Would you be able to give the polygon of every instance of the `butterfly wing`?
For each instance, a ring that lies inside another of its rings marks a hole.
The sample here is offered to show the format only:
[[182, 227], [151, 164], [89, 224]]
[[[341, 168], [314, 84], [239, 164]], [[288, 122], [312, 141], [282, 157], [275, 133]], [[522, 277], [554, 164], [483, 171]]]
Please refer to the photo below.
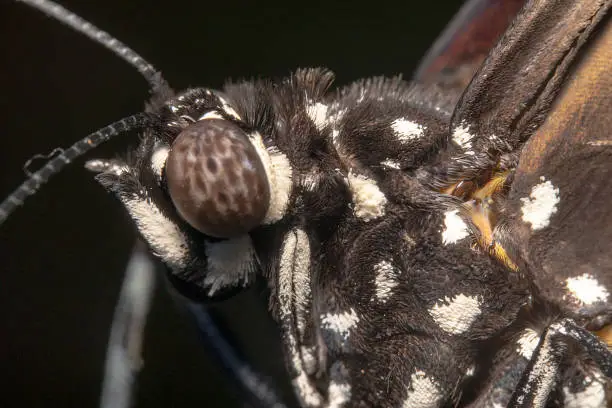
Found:
[[612, 285], [612, 215], [607, 204], [612, 196], [612, 169], [610, 131], [612, 127], [612, 81], [605, 68], [612, 62], [611, 1], [529, 1], [517, 18], [488, 56], [460, 98], [451, 122], [452, 138], [461, 150], [449, 173], [467, 175], [502, 172], [508, 195], [497, 196], [497, 213], [488, 238], [482, 240], [497, 253], [510, 254], [510, 264], [531, 275], [540, 291], [550, 300], [572, 313], [602, 320], [600, 325], [610, 320], [607, 302]]
[[441, 84], [447, 87], [457, 88], [461, 90], [465, 88], [488, 53], [502, 35], [525, 2], [525, 0], [467, 0], [423, 58], [414, 74], [414, 79], [420, 82]]
[[509, 228], [515, 237], [509, 245], [515, 246], [517, 254], [533, 274], [536, 284], [547, 298], [558, 301], [566, 299], [563, 304], [573, 312], [589, 318], [600, 316], [602, 325], [610, 320], [609, 292], [612, 288], [612, 215], [610, 203], [612, 196], [612, 78], [609, 72], [612, 56], [612, 14], [608, 12], [605, 19], [595, 26], [596, 31], [586, 39], [580, 52], [571, 63], [545, 121], [530, 137], [523, 148], [508, 198]]

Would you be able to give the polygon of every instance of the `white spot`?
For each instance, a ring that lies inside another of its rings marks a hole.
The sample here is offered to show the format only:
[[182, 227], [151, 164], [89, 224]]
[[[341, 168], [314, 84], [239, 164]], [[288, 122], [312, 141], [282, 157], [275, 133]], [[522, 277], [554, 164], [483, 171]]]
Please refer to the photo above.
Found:
[[381, 163], [382, 166], [399, 170], [401, 167], [399, 163], [391, 159], [387, 159], [382, 162]]
[[464, 376], [471, 377], [474, 375], [476, 367], [472, 365], [466, 371]]
[[301, 355], [303, 366], [304, 371], [308, 374], [314, 374], [317, 372], [318, 366], [317, 350], [316, 347], [303, 346], [299, 349], [301, 350]]
[[328, 106], [319, 102], [314, 103], [310, 102], [306, 107], [306, 112], [309, 117], [313, 122], [318, 130], [322, 130], [328, 125], [327, 118]]
[[315, 171], [311, 171], [303, 175], [301, 179], [300, 184], [304, 189], [311, 192], [315, 190], [316, 189], [320, 182], [321, 177], [320, 173], [319, 173]]
[[443, 331], [453, 334], [461, 334], [468, 330], [471, 325], [478, 317], [481, 313], [481, 298], [474, 296], [467, 296], [460, 294], [451, 299], [446, 297], [429, 310], [429, 313]]
[[264, 144], [261, 135], [257, 132], [249, 134], [249, 139], [261, 160], [265, 170], [270, 188], [270, 205], [262, 224], [270, 224], [282, 219], [285, 213], [289, 200], [292, 188], [292, 180], [293, 172], [289, 161], [286, 156], [275, 147], [266, 148]]
[[330, 369], [330, 381], [328, 391], [328, 408], [342, 408], [350, 400], [351, 394], [351, 386], [347, 381], [348, 373], [343, 364], [339, 362], [335, 362]]
[[391, 126], [399, 140], [405, 142], [422, 137], [424, 133], [425, 127], [415, 122], [408, 120], [404, 118], [399, 118], [392, 122]]
[[445, 213], [444, 223], [445, 227], [442, 233], [442, 240], [445, 245], [453, 244], [466, 237], [470, 234], [469, 233], [467, 226], [463, 220], [458, 214], [458, 210], [452, 210]]
[[209, 288], [208, 296], [210, 296], [220, 289], [235, 286], [239, 284], [246, 286], [253, 276], [254, 270], [254, 252], [249, 234], [238, 237], [217, 242], [206, 243], [205, 249], [207, 260], [207, 273], [204, 279], [204, 285]]
[[530, 328], [526, 328], [521, 334], [521, 337], [517, 341], [517, 347], [516, 351], [521, 355], [528, 360], [530, 360], [534, 351], [539, 343], [540, 339], [540, 335], [534, 330]]
[[94, 159], [86, 162], [85, 167], [91, 171], [99, 173], [100, 172], [110, 173], [118, 176], [122, 175], [126, 173], [130, 170], [127, 165], [116, 162], [110, 162], [106, 160]]
[[307, 406], [319, 406], [322, 402], [322, 398], [306, 372], [316, 366], [314, 355], [315, 349], [297, 345], [302, 344], [305, 333], [306, 320], [311, 317], [310, 260], [310, 246], [307, 234], [298, 228], [286, 233], [281, 250], [281, 258], [279, 263], [278, 294], [280, 309], [281, 325], [286, 344], [293, 368], [298, 374], [293, 383], [298, 395]]
[[311, 254], [309, 238], [303, 230], [299, 229], [295, 229], [288, 232], [284, 240], [281, 250], [281, 256], [279, 266], [279, 300], [281, 307], [281, 316], [286, 317], [296, 315], [298, 331], [302, 334], [306, 324], [305, 320], [305, 316], [310, 314], [310, 301], [311, 297], [310, 276], [310, 258]]
[[[544, 339], [538, 355], [531, 372], [530, 372], [527, 384], [522, 388], [521, 393], [517, 399], [519, 405], [523, 404], [524, 396], [532, 392], [530, 384], [537, 384], [537, 388], [533, 390], [534, 395], [533, 400], [533, 407], [544, 407], [557, 377], [558, 366], [558, 362], [553, 354], [550, 342], [550, 337], [548, 334]], [[553, 325], [551, 325], [548, 333], [555, 332]]]
[[198, 121], [210, 119], [220, 119], [224, 120], [225, 118], [220, 114], [216, 111], [210, 111], [203, 114], [199, 119], [198, 117]]
[[409, 387], [407, 387], [407, 397], [402, 404], [402, 408], [433, 408], [438, 407], [442, 399], [442, 395], [439, 384], [435, 380], [428, 377], [426, 375], [423, 371], [418, 370], [413, 374], [411, 376], [411, 382]]
[[294, 387], [297, 391], [298, 395], [301, 399], [305, 406], [317, 407], [321, 405], [322, 399], [316, 389], [310, 381], [306, 373], [302, 371], [292, 382]]
[[331, 133], [332, 141], [332, 143], [336, 149], [339, 149], [340, 145], [338, 140], [340, 132], [336, 129], [333, 129]]
[[354, 206], [354, 212], [357, 217], [367, 222], [384, 215], [387, 200], [385, 196], [378, 187], [375, 181], [365, 176], [356, 174], [349, 170], [348, 178], [348, 182], [352, 195]]
[[219, 100], [222, 104], [222, 110], [228, 115], [238, 120], [241, 120], [241, 118], [235, 110], [229, 104], [225, 99], [218, 95], [216, 95]]
[[351, 392], [351, 386], [346, 383], [336, 383], [332, 381], [329, 386], [329, 408], [338, 408], [342, 407], [350, 400]]
[[342, 120], [348, 109], [347, 108], [341, 109], [339, 109], [338, 105], [332, 105], [332, 108], [328, 111], [327, 120], [329, 123], [335, 126], [338, 125], [341, 120]]
[[337, 314], [327, 313], [321, 316], [321, 327], [330, 333], [333, 338], [329, 339], [338, 343], [342, 346], [344, 346], [348, 340], [350, 334], [350, 330], [359, 322], [359, 318], [355, 311], [351, 308], [348, 312], [339, 313]]
[[156, 178], [158, 183], [161, 181], [162, 172], [164, 167], [170, 150], [168, 146], [164, 146], [155, 150], [151, 157], [151, 168]]
[[557, 205], [560, 201], [558, 188], [554, 187], [550, 181], [546, 181], [534, 186], [531, 191], [530, 196], [526, 198], [520, 198], [523, 204], [521, 209], [523, 221], [530, 223], [532, 230], [539, 230], [548, 226], [551, 217], [557, 210]]
[[612, 140], [594, 140], [596, 141], [591, 141], [587, 142], [587, 145], [596, 146], [612, 146]]
[[585, 304], [588, 305], [598, 302], [606, 302], [609, 296], [609, 293], [604, 286], [603, 286], [591, 275], [586, 273], [576, 277], [571, 277], [566, 279], [566, 286], [569, 291], [576, 299]]
[[399, 274], [397, 269], [388, 261], [382, 261], [374, 266], [374, 271], [376, 272], [375, 281], [376, 290], [375, 295], [376, 299], [383, 303], [385, 303], [392, 294], [392, 290], [398, 285], [397, 277]]
[[366, 93], [364, 88], [360, 88], [360, 95], [357, 99], [356, 101], [358, 104], [364, 101], [366, 96]]
[[571, 392], [568, 387], [563, 387], [564, 397], [564, 406], [567, 408], [604, 408], [607, 406], [606, 399], [606, 394], [604, 386], [606, 381], [599, 373], [595, 373], [589, 384], [585, 388], [583, 391], [575, 393]]
[[134, 220], [139, 230], [151, 247], [153, 253], [162, 258], [171, 267], [181, 269], [186, 266], [186, 262], [190, 259], [188, 246], [186, 238], [176, 224], [162, 214], [158, 207], [147, 199], [119, 197]]
[[464, 150], [468, 150], [472, 148], [472, 140], [474, 137], [469, 131], [469, 127], [463, 124], [458, 126], [453, 130], [453, 134], [452, 139], [456, 144]]

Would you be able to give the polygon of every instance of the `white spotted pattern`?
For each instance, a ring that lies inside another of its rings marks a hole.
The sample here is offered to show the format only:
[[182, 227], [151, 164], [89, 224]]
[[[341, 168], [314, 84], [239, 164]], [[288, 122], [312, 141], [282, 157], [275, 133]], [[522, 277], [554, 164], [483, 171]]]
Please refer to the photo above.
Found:
[[330, 369], [330, 381], [328, 391], [328, 400], [329, 398], [328, 407], [331, 408], [339, 408], [344, 407], [346, 403], [350, 400], [351, 394], [351, 385], [347, 382], [348, 376], [348, 372], [341, 362], [335, 362]]
[[234, 286], [240, 284], [247, 285], [254, 272], [254, 251], [252, 245], [250, 236], [246, 234], [242, 236], [217, 242], [207, 243], [205, 249], [207, 260], [207, 273], [204, 279], [204, 285], [209, 288], [208, 296], [212, 296], [220, 289]]
[[390, 262], [383, 260], [374, 266], [374, 270], [376, 274], [375, 279], [375, 299], [384, 304], [392, 294], [393, 289], [398, 285], [397, 279], [399, 272]]
[[321, 180], [321, 174], [315, 171], [311, 171], [301, 176], [300, 184], [306, 191], [315, 191]]
[[537, 184], [532, 189], [529, 197], [521, 198], [522, 206], [521, 208], [523, 221], [531, 224], [531, 229], [535, 231], [548, 227], [551, 216], [557, 211], [557, 206], [560, 200], [559, 195], [559, 189], [555, 187], [549, 180], [544, 182], [545, 177], [541, 177], [542, 183]]
[[453, 244], [468, 236], [469, 232], [467, 226], [463, 220], [459, 215], [457, 210], [447, 211], [444, 215], [444, 228], [442, 234], [442, 240], [445, 245]]
[[318, 130], [323, 130], [327, 126], [328, 122], [327, 120], [328, 106], [322, 103], [318, 102], [314, 103], [310, 102], [306, 107], [306, 112], [309, 117], [314, 123]]
[[540, 340], [539, 334], [534, 330], [530, 328], [527, 328], [522, 331], [520, 338], [517, 341], [517, 352], [526, 359], [530, 360], [532, 355], [538, 344]]
[[322, 328], [330, 332], [338, 343], [343, 347], [349, 339], [350, 331], [359, 322], [359, 318], [352, 307], [349, 311], [336, 314], [332, 313], [327, 313], [321, 316], [321, 324]]
[[126, 173], [130, 170], [128, 166], [124, 164], [120, 164], [116, 162], [109, 162], [105, 160], [94, 159], [86, 162], [85, 167], [91, 171], [98, 172], [104, 172], [113, 174], [119, 176]]
[[289, 200], [292, 188], [292, 183], [293, 171], [289, 161], [284, 153], [280, 152], [277, 148], [273, 146], [266, 148], [264, 144], [261, 136], [257, 131], [248, 135], [251, 143], [254, 147], [264, 167], [270, 188], [270, 205], [262, 223], [265, 224], [270, 224], [280, 220], [284, 216]]
[[321, 397], [310, 381], [306, 373], [302, 371], [297, 377], [293, 379], [292, 383], [302, 401], [308, 406], [316, 407], [321, 406], [322, 402]]
[[156, 149], [153, 153], [151, 157], [151, 168], [156, 179], [158, 183], [161, 181], [162, 172], [164, 167], [170, 150], [168, 146], [163, 146]]
[[422, 137], [424, 134], [425, 127], [415, 122], [408, 120], [404, 118], [399, 118], [392, 122], [391, 126], [395, 133], [399, 141], [405, 142]]
[[398, 162], [391, 159], [387, 159], [383, 161], [382, 160], [381, 165], [384, 167], [395, 169], [399, 169], [398, 170], [402, 167], [401, 166]]
[[387, 203], [387, 199], [378, 186], [375, 181], [365, 176], [356, 174], [350, 171], [348, 175], [348, 183], [352, 195], [354, 206], [354, 212], [357, 217], [367, 222], [377, 218], [383, 216], [385, 212], [385, 207]]
[[221, 114], [216, 111], [209, 111], [202, 115], [198, 120], [199, 121], [211, 119], [219, 119], [223, 120], [225, 119]]
[[[544, 407], [551, 390], [555, 383], [558, 369], [558, 364], [555, 360], [550, 342], [550, 335], [544, 338], [542, 346], [533, 367], [532, 371], [529, 376], [528, 382], [521, 391], [522, 395], [518, 395], [517, 402], [522, 405], [524, 401], [524, 395], [532, 392], [529, 383], [538, 383], [533, 400], [533, 407], [540, 408]], [[550, 326], [549, 333], [555, 331], [554, 325]]]
[[589, 305], [598, 302], [605, 302], [608, 300], [609, 294], [605, 287], [598, 282], [592, 275], [586, 273], [576, 277], [571, 277], [566, 279], [566, 287], [572, 296], [584, 304]]
[[442, 396], [438, 382], [434, 379], [427, 376], [425, 372], [418, 370], [415, 373], [411, 374], [411, 380], [410, 385], [407, 389], [407, 396], [402, 405], [402, 408], [434, 408], [439, 406]]
[[564, 406], [567, 408], [604, 408], [607, 406], [606, 399], [606, 394], [604, 386], [606, 382], [606, 380], [601, 374], [597, 373], [591, 379], [587, 378], [586, 380], [591, 382], [583, 389], [585, 390], [575, 393], [571, 392], [568, 387], [563, 387], [564, 399]]
[[189, 252], [186, 238], [178, 226], [162, 214], [158, 207], [147, 199], [119, 197], [134, 220], [140, 232], [150, 245], [153, 252], [162, 258], [172, 267], [180, 269], [184, 268], [189, 257]]
[[472, 140], [474, 137], [469, 131], [469, 127], [464, 124], [458, 126], [453, 130], [453, 134], [452, 139], [456, 144], [464, 150], [466, 154], [470, 154], [472, 155], [475, 153], [471, 150], [472, 148]]
[[442, 330], [452, 334], [460, 334], [466, 332], [474, 321], [476, 320], [481, 313], [481, 299], [476, 296], [467, 296], [463, 294], [459, 294], [451, 299], [447, 297], [441, 300], [428, 311], [429, 313]]
[[[291, 360], [292, 365], [297, 374], [292, 383], [300, 399], [308, 406], [320, 406], [323, 399], [310, 379], [307, 372], [316, 362], [311, 361], [315, 351], [297, 344], [301, 344], [305, 329], [306, 318], [310, 315], [310, 302], [311, 298], [310, 283], [310, 246], [308, 236], [303, 230], [294, 229], [285, 236], [281, 251], [281, 258], [279, 263], [278, 296], [283, 333]], [[307, 361], [301, 359], [303, 354]]]
[[309, 239], [306, 233], [300, 229], [295, 229], [288, 232], [283, 243], [279, 268], [279, 285], [283, 289], [279, 296], [283, 296], [281, 300], [281, 305], [287, 305], [288, 307], [282, 307], [281, 310], [284, 316], [295, 314], [297, 315], [297, 326], [299, 331], [303, 330], [306, 323], [303, 319], [308, 312], [311, 297], [310, 276], [310, 258], [311, 252]]
[[240, 116], [234, 109], [225, 99], [218, 95], [216, 95], [222, 104], [222, 110], [228, 115], [238, 120], [242, 120]]

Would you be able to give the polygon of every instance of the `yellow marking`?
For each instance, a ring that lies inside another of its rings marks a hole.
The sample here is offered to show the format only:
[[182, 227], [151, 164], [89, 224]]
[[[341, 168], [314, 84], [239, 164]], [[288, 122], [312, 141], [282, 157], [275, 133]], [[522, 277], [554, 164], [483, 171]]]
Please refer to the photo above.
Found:
[[490, 252], [494, 257], [500, 261], [507, 267], [516, 273], [519, 269], [518, 266], [512, 261], [503, 247], [496, 242], [495, 242]]
[[[502, 190], [507, 179], [511, 171], [495, 172], [490, 180], [482, 187], [474, 191], [466, 191], [468, 194], [468, 200], [463, 205], [463, 207], [469, 215], [473, 225], [478, 230], [479, 234], [477, 238], [478, 245], [507, 267], [513, 271], [518, 271], [518, 266], [511, 260], [506, 251], [500, 244], [494, 241], [493, 236], [494, 227], [496, 223], [496, 214], [491, 207], [494, 202], [493, 197]], [[443, 193], [454, 195], [462, 186], [465, 187], [472, 181], [461, 181], [450, 186], [442, 190]]]
[[612, 325], [607, 325], [603, 327], [603, 328], [593, 333], [596, 335], [604, 342], [609, 346], [607, 347], [612, 347]]
[[493, 238], [492, 237], [493, 231], [489, 215], [488, 203], [477, 200], [473, 200], [462, 205], [467, 209], [473, 224], [477, 227], [477, 228], [480, 233], [479, 241], [484, 248], [488, 248], [492, 242]]
[[453, 195], [453, 193], [460, 182], [451, 185], [441, 190], [440, 189], [441, 193], [449, 195]]
[[503, 172], [495, 173], [491, 179], [480, 189], [473, 193], [472, 198], [484, 200], [489, 199], [495, 194], [503, 189], [504, 184], [508, 177], [510, 172], [508, 170]]

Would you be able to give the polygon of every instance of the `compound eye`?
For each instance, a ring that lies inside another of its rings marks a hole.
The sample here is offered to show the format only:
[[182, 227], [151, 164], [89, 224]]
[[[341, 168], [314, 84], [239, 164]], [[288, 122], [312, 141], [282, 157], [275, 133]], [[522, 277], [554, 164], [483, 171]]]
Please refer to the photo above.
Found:
[[220, 119], [209, 119], [196, 122], [183, 130], [173, 143], [166, 162], [166, 177], [169, 194], [174, 205], [181, 217], [194, 228], [207, 235], [220, 238], [229, 238], [246, 233], [261, 223], [265, 216], [270, 202], [270, 190], [265, 169], [257, 153], [244, 132], [232, 122]]

